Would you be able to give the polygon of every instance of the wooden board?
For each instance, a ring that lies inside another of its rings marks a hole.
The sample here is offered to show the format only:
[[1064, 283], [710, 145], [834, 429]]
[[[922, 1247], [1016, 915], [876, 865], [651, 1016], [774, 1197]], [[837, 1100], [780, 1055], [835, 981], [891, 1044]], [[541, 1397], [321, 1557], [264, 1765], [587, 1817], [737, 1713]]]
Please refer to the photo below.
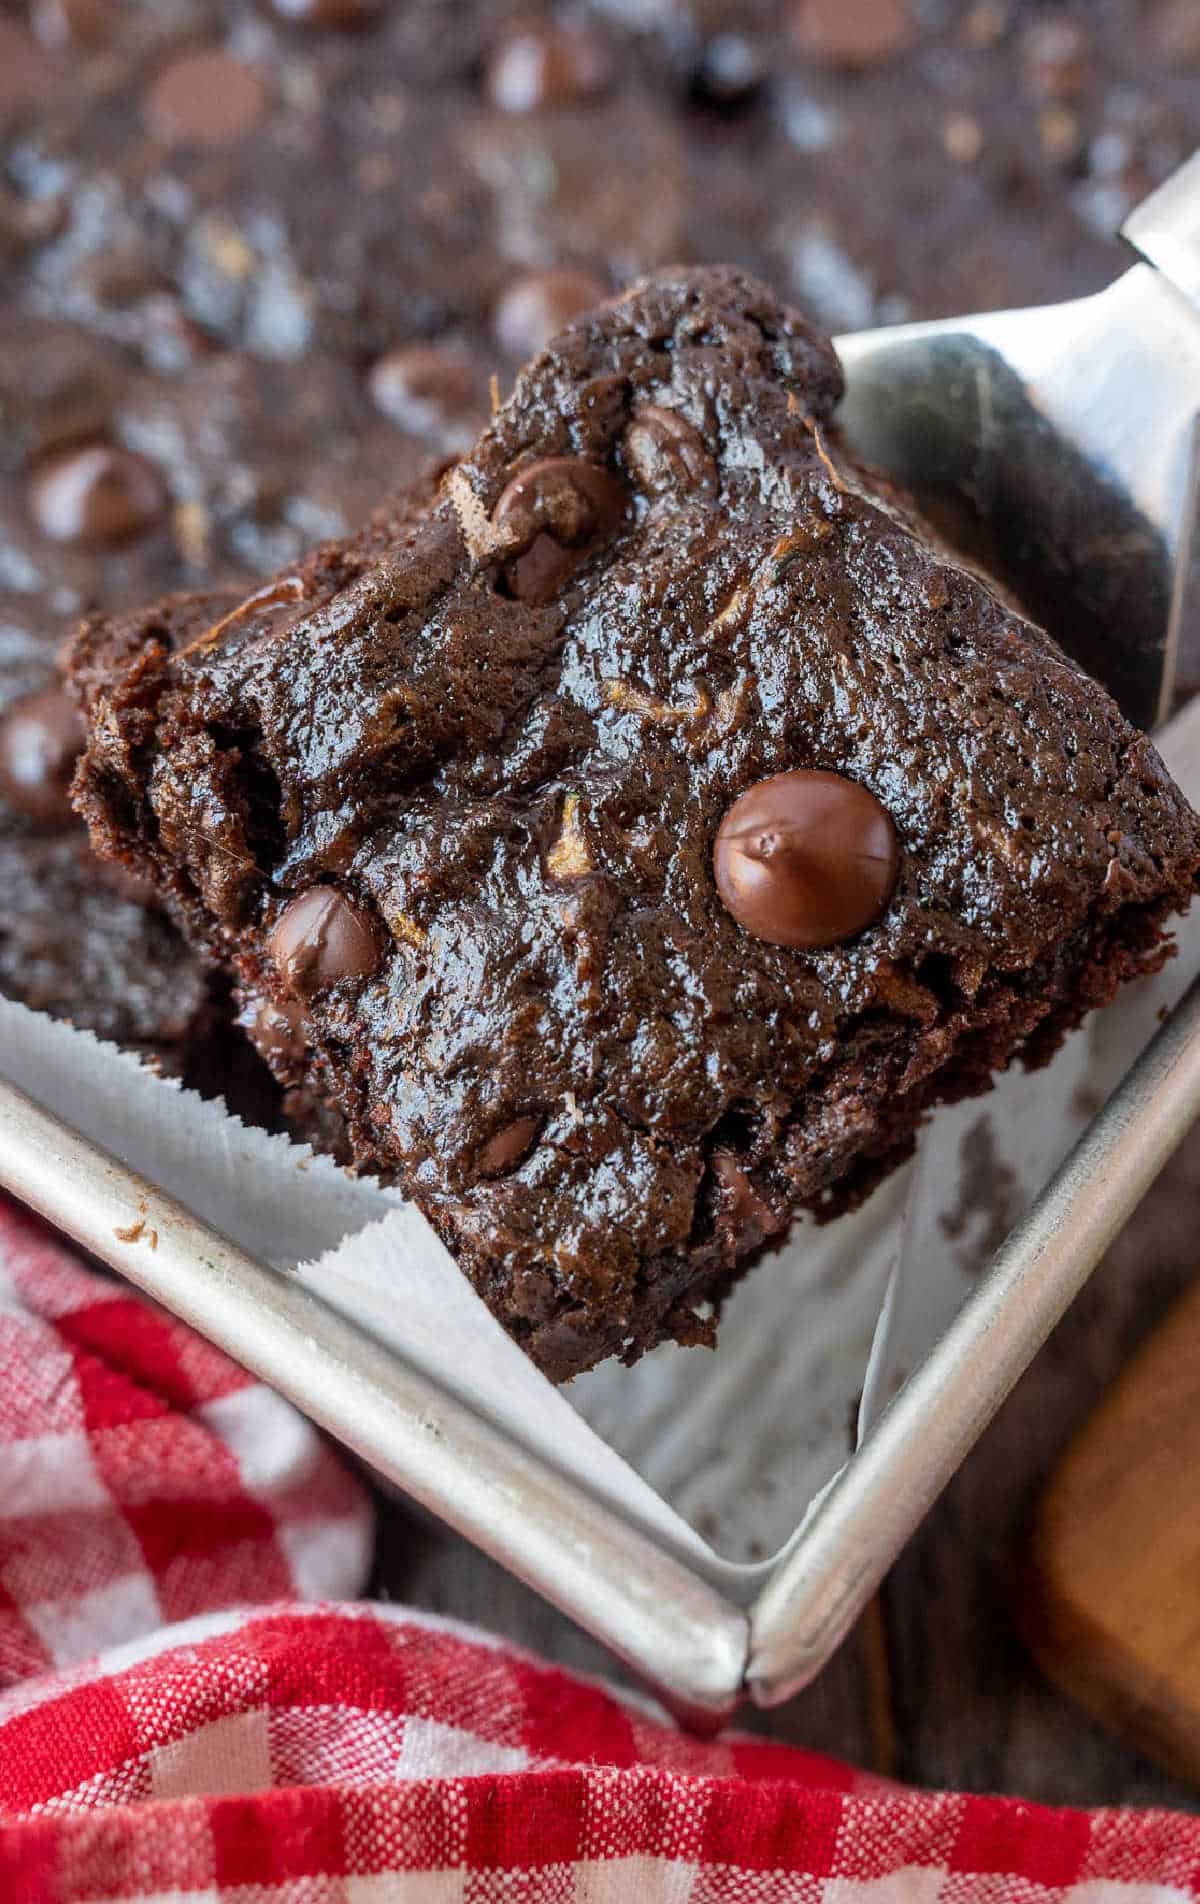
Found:
[[1033, 1539], [1026, 1634], [1043, 1670], [1087, 1709], [1181, 1777], [1200, 1783], [1200, 1288], [1198, 1282], [1156, 1329], [1070, 1447], [1040, 1502]]

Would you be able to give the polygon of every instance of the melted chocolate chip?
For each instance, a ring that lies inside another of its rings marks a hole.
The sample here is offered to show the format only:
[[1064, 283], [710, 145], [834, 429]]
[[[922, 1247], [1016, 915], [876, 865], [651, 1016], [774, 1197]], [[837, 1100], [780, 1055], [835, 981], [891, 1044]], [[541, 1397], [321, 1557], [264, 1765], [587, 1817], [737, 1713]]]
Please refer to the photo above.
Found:
[[412, 345], [391, 351], [376, 361], [368, 376], [369, 390], [377, 408], [392, 420], [414, 433], [429, 434], [438, 431], [468, 411], [477, 395], [477, 377], [469, 361], [432, 345]]
[[506, 525], [511, 532], [511, 552], [504, 571], [509, 590], [516, 598], [537, 603], [549, 600], [595, 544], [611, 533], [625, 514], [627, 494], [619, 479], [605, 468], [581, 458], [557, 457], [540, 459], [515, 475], [503, 490], [491, 517], [496, 526]]
[[237, 1020], [266, 1061], [278, 1068], [293, 1068], [302, 1062], [306, 1053], [303, 1009], [298, 1001], [287, 1000], [279, 1003], [265, 996], [246, 1005]]
[[256, 624], [263, 615], [274, 615], [277, 611], [303, 600], [305, 593], [304, 579], [297, 575], [285, 575], [266, 582], [221, 616], [178, 651], [183, 656], [210, 649], [223, 637], [229, 642], [232, 631], [242, 624]]
[[169, 143], [196, 146], [224, 146], [241, 138], [263, 117], [267, 102], [265, 87], [256, 73], [218, 48], [201, 48], [180, 54], [162, 69], [146, 95], [144, 110], [151, 131]]
[[815, 63], [833, 68], [858, 69], [881, 64], [907, 50], [916, 36], [907, 0], [797, 0], [790, 17], [792, 37], [800, 52]]
[[538, 534], [524, 554], [505, 566], [505, 579], [509, 591], [515, 598], [535, 603], [550, 601], [579, 564], [578, 552], [567, 549], [548, 534]]
[[721, 1209], [731, 1230], [736, 1254], [742, 1255], [782, 1228], [783, 1224], [760, 1195], [745, 1170], [731, 1152], [718, 1151], [712, 1159], [713, 1173], [719, 1186]]
[[478, 1175], [488, 1178], [500, 1176], [514, 1168], [529, 1151], [541, 1127], [542, 1119], [538, 1116], [525, 1116], [517, 1119], [494, 1134], [481, 1151], [477, 1165]]
[[718, 891], [728, 911], [751, 935], [772, 944], [813, 949], [830, 946], [856, 936], [880, 914], [893, 892], [898, 871], [898, 846], [892, 821], [878, 800], [860, 784], [832, 772], [807, 770], [774, 775], [747, 790], [730, 808], [720, 826], [714, 848], [714, 872]]
[[0, 793], [17, 810], [40, 825], [67, 825], [73, 818], [68, 796], [75, 764], [85, 739], [81, 715], [69, 697], [58, 687], [47, 687], [15, 701], [0, 719]]
[[134, 536], [162, 517], [167, 499], [160, 479], [150, 464], [133, 453], [112, 445], [91, 445], [64, 452], [39, 466], [30, 477], [28, 496], [31, 514], [42, 533], [57, 541], [86, 544], [114, 544]]
[[587, 27], [547, 24], [512, 33], [495, 50], [487, 68], [486, 89], [493, 104], [506, 112], [523, 113], [543, 108], [582, 102], [606, 92], [614, 76], [613, 60], [607, 43]]
[[373, 926], [366, 913], [332, 886], [317, 886], [291, 900], [280, 915], [268, 939], [268, 952], [285, 985], [299, 998], [304, 999], [345, 980], [370, 978], [379, 968], [382, 952]]
[[699, 431], [678, 413], [657, 404], [645, 404], [635, 412], [625, 434], [624, 447], [626, 461], [643, 488], [655, 495], [671, 491], [698, 491], [708, 494], [716, 488], [717, 474], [715, 461]]
[[494, 326], [498, 342], [510, 356], [523, 360], [538, 353], [575, 318], [610, 297], [609, 287], [599, 278], [582, 270], [563, 268], [522, 277], [509, 286], [499, 300], [494, 315]]

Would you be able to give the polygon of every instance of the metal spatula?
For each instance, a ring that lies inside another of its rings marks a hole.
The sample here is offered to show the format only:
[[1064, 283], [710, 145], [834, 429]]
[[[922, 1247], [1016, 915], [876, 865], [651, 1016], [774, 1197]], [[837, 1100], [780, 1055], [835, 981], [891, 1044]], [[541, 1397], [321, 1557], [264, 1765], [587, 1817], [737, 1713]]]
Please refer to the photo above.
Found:
[[1165, 716], [1175, 681], [1177, 660], [1200, 662], [1200, 600], [1189, 552], [1196, 530], [1196, 432], [1200, 398], [1200, 161], [1198, 154], [1132, 214], [1124, 233], [1146, 258], [1100, 294], [1064, 305], [882, 330], [837, 340], [849, 383], [840, 421], [854, 447], [915, 492], [930, 516], [1017, 594], [1025, 607], [1112, 693], [1132, 722], [1149, 729]]
[[[772, 1704], [818, 1672], [920, 1518], [1200, 1109], [1200, 991], [1181, 1007], [994, 1261], [992, 1269], [799, 1529], [752, 1604], [710, 1570], [618, 1512], [584, 1483], [470, 1410], [391, 1349], [221, 1236], [219, 1209], [187, 1210], [48, 1109], [83, 1102], [85, 1046], [58, 1027], [33, 1023], [22, 1074], [27, 1094], [0, 1076], [0, 1182], [233, 1353], [385, 1474], [566, 1610], [695, 1719], [721, 1717], [747, 1695]], [[1127, 229], [1146, 257], [1105, 294], [1056, 309], [915, 327], [840, 340], [851, 386], [844, 421], [853, 446], [910, 486], [955, 539], [967, 537], [1139, 721], [1153, 722], [1169, 702], [1177, 656], [1191, 653], [1196, 427], [1200, 402], [1200, 162], [1194, 161], [1140, 211]], [[0, 1074], [14, 1075], [15, 1010], [0, 1005]], [[345, 1225], [313, 1186], [332, 1235]]]

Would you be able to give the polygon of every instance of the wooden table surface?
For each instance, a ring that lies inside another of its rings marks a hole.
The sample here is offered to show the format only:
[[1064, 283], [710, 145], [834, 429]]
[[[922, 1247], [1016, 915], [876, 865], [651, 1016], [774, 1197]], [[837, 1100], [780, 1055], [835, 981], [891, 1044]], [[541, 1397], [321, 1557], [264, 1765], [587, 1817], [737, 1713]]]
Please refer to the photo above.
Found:
[[[926, 1785], [1015, 1793], [1054, 1804], [1169, 1804], [1200, 1811], [1200, 1793], [1182, 1787], [1090, 1721], [1042, 1681], [1025, 1654], [1016, 1628], [1026, 1527], [1033, 1501], [1056, 1456], [1138, 1342], [1199, 1270], [1200, 1130], [1189, 1139], [897, 1564], [870, 1614], [813, 1686], [773, 1713], [744, 1712], [740, 1724]], [[617, 1676], [617, 1669], [600, 1647], [468, 1544], [384, 1501], [373, 1592], [484, 1625], [568, 1666]]]

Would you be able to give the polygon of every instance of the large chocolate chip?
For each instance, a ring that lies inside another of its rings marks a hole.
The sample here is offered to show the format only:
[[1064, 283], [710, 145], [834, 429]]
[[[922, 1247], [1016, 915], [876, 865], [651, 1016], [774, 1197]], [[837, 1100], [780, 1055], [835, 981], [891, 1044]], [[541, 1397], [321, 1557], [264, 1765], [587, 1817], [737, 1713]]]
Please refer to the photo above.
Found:
[[830, 946], [855, 936], [877, 917], [889, 901], [898, 875], [899, 851], [893, 822], [876, 797], [856, 782], [832, 772], [807, 770], [780, 774], [761, 781], [739, 797], [721, 822], [714, 848], [714, 872], [718, 891], [729, 912], [750, 934], [771, 944], [812, 949]]
[[560, 268], [519, 278], [504, 291], [494, 311], [494, 326], [498, 342], [512, 357], [522, 360], [534, 356], [574, 319], [610, 297], [609, 287], [595, 275], [578, 269]]
[[548, 601], [596, 543], [611, 533], [623, 517], [627, 503], [626, 489], [612, 472], [583, 458], [556, 457], [540, 459], [515, 475], [505, 487], [493, 511], [493, 524], [506, 526], [511, 533], [511, 550], [503, 572], [512, 595], [534, 603]]
[[479, 1175], [488, 1178], [500, 1176], [514, 1168], [528, 1152], [541, 1126], [542, 1120], [539, 1116], [525, 1116], [517, 1119], [500, 1129], [485, 1145], [480, 1153], [477, 1166]]
[[653, 495], [673, 491], [698, 491], [709, 494], [716, 486], [717, 474], [715, 461], [699, 431], [687, 420], [674, 411], [656, 404], [645, 404], [636, 411], [625, 433], [624, 448], [626, 461], [643, 488]]
[[181, 53], [162, 69], [145, 97], [144, 112], [151, 131], [169, 143], [196, 146], [223, 146], [238, 140], [262, 118], [267, 104], [265, 86], [256, 73], [218, 48], [201, 48]]
[[58, 541], [85, 544], [111, 544], [121, 542], [149, 527], [163, 515], [167, 499], [160, 479], [150, 464], [133, 453], [112, 445], [91, 445], [67, 451], [41, 464], [31, 475], [28, 494], [31, 514], [42, 533]]
[[486, 87], [492, 103], [506, 112], [519, 113], [584, 101], [605, 92], [613, 80], [614, 67], [608, 44], [586, 26], [548, 23], [511, 33], [494, 51], [486, 72]]
[[82, 718], [71, 699], [58, 687], [47, 687], [15, 701], [0, 719], [0, 793], [17, 810], [41, 825], [66, 825], [73, 819], [68, 795], [75, 764], [85, 740]]
[[801, 53], [815, 63], [833, 68], [860, 69], [880, 64], [907, 50], [916, 36], [907, 0], [797, 0], [790, 17], [792, 37]]
[[287, 903], [268, 939], [268, 952], [286, 987], [304, 1000], [344, 980], [369, 978], [378, 970], [382, 955], [379, 941], [368, 915], [332, 886], [315, 886]]

